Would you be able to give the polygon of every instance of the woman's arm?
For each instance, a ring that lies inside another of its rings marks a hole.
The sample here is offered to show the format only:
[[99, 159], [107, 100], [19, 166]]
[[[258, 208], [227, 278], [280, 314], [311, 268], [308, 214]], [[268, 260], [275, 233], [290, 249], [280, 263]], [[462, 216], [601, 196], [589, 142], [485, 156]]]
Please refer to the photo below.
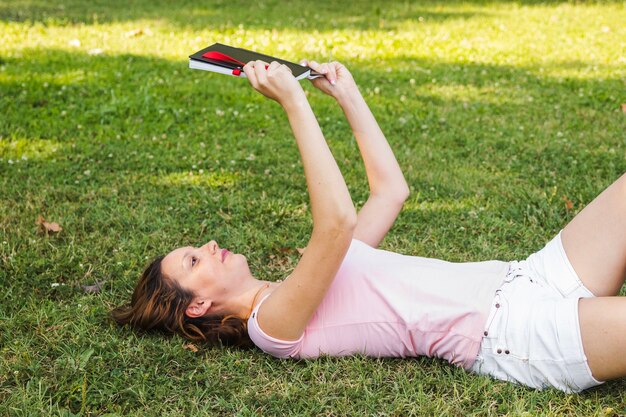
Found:
[[357, 88], [347, 91], [336, 99], [342, 109], [351, 127], [357, 141], [364, 163], [370, 188], [371, 195], [387, 198], [395, 202], [401, 203], [408, 197], [409, 188], [396, 159], [384, 135], [364, 99]]
[[315, 70], [326, 74], [326, 78], [320, 78], [313, 80], [313, 84], [319, 89], [335, 98], [341, 107], [351, 127], [356, 139], [364, 162], [370, 190], [370, 196], [359, 212], [357, 224], [353, 238], [361, 240], [373, 247], [377, 247], [393, 224], [409, 194], [409, 188], [395, 157], [384, 135], [349, 72], [344, 66], [336, 62], [324, 64], [309, 62], [309, 66]]
[[350, 245], [357, 215], [343, 177], [329, 148], [303, 91], [287, 67], [274, 62], [266, 70], [264, 63], [258, 61], [253, 66], [247, 65], [243, 68], [253, 87], [268, 97], [278, 101], [286, 112], [302, 158], [313, 218], [313, 231], [305, 252], [291, 275], [272, 293], [259, 310], [257, 317], [259, 325], [268, 335], [282, 339], [298, 339], [326, 293], [341, 264]]
[[370, 189], [370, 195], [358, 214], [357, 226], [354, 233], [354, 238], [361, 240], [375, 248], [379, 245], [395, 221], [409, 195], [409, 188], [395, 157], [385, 137], [360, 92], [356, 88], [337, 98], [337, 100], [343, 110], [355, 136], [363, 159]]

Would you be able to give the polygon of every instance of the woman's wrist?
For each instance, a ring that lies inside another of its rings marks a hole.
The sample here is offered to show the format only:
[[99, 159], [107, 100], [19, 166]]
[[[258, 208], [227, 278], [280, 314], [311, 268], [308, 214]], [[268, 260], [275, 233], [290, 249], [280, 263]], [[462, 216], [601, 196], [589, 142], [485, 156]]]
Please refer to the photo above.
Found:
[[342, 90], [336, 92], [335, 98], [339, 105], [343, 107], [347, 103], [351, 102], [352, 100], [361, 96], [360, 92], [356, 84]]
[[286, 112], [300, 108], [308, 105], [308, 101], [303, 91], [290, 96], [284, 100], [280, 102], [281, 105]]

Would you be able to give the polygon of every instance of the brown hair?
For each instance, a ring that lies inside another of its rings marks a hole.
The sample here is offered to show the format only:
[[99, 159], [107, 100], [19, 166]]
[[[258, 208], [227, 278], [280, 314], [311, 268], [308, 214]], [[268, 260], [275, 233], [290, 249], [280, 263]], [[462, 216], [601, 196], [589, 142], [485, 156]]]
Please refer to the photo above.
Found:
[[160, 269], [164, 255], [153, 260], [146, 268], [142, 274], [134, 290], [130, 304], [118, 307], [111, 311], [111, 315], [116, 322], [121, 325], [129, 324], [138, 331], [158, 331], [168, 334], [178, 334], [192, 341], [203, 342], [211, 346], [217, 346], [221, 345], [248, 348], [253, 346], [252, 342], [248, 335], [246, 320], [235, 316], [210, 315], [194, 318], [186, 317], [185, 310], [193, 298], [193, 294], [183, 288], [176, 282], [165, 276]]

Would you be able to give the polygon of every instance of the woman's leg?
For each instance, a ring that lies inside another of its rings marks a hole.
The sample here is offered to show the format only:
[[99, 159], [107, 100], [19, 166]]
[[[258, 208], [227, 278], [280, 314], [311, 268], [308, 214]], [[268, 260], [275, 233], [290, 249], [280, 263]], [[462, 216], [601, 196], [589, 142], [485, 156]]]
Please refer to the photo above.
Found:
[[626, 327], [626, 297], [600, 297], [596, 298], [580, 298], [579, 303], [579, 319], [584, 352], [587, 357], [588, 364], [595, 379], [602, 381], [626, 376]]
[[605, 190], [578, 214], [563, 230], [561, 236], [564, 249], [574, 269], [585, 286], [596, 296], [611, 296], [618, 295], [626, 277], [626, 173]]

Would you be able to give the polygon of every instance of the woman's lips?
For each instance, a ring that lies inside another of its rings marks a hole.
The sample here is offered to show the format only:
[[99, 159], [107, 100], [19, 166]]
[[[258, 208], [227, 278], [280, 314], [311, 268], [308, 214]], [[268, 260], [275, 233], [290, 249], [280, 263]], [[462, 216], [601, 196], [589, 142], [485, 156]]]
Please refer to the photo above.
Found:
[[222, 249], [222, 262], [224, 262], [225, 258], [230, 252], [226, 249]]

